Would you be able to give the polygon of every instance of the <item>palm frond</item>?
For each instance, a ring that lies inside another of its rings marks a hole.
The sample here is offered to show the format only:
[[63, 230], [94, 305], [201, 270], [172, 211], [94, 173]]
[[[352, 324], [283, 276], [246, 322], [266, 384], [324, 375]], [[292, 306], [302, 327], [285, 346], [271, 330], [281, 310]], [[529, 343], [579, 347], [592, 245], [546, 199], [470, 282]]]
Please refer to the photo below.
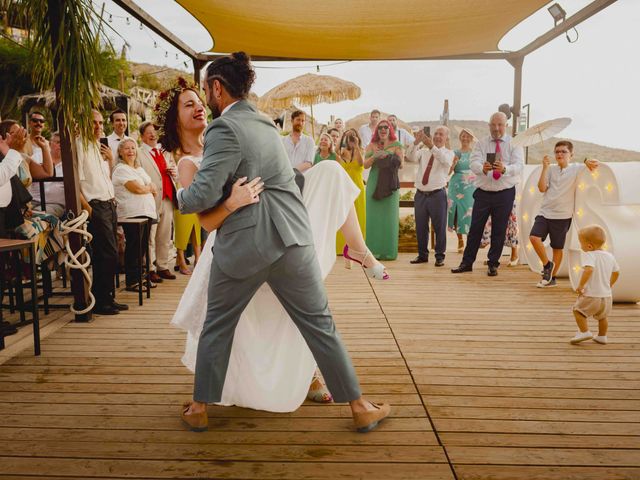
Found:
[[38, 67], [32, 70], [34, 84], [43, 91], [56, 88], [58, 95], [58, 109], [63, 115], [66, 125], [70, 128], [75, 127], [83, 139], [91, 138], [92, 130], [91, 109], [99, 104], [99, 96], [100, 73], [98, 69], [101, 48], [100, 37], [102, 18], [94, 11], [90, 0], [23, 0], [14, 4], [20, 14], [28, 23], [30, 49]]

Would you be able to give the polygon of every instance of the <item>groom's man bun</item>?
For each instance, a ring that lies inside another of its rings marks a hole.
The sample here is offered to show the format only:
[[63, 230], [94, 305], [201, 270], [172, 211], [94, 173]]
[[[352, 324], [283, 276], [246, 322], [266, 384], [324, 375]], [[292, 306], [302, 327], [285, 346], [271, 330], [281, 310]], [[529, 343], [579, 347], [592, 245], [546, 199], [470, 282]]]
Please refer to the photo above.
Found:
[[254, 82], [256, 77], [255, 72], [252, 66], [250, 57], [244, 52], [235, 52], [230, 55], [219, 57], [210, 64], [207, 69], [207, 82], [210, 88], [214, 79], [220, 81], [232, 97], [245, 99], [247, 97]]

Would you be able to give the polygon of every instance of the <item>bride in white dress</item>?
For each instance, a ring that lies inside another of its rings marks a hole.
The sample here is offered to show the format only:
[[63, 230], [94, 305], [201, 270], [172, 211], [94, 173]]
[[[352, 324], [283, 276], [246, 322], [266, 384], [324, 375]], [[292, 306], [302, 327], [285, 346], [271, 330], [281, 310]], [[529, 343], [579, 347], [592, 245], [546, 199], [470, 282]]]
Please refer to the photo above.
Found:
[[[229, 363], [220, 404], [238, 406], [275, 412], [288, 412], [296, 410], [305, 400], [316, 369], [315, 361], [303, 338], [266, 283], [257, 292], [241, 316], [235, 331]], [[353, 249], [349, 253], [369, 267], [366, 271], [377, 278], [388, 278], [382, 265], [369, 255], [358, 225], [353, 203], [360, 191], [337, 162], [324, 161], [305, 172], [303, 200], [308, 211], [317, 255], [323, 277], [327, 276], [335, 262], [336, 232], [341, 229]], [[182, 187], [190, 184], [200, 164], [202, 151], [202, 134], [206, 126], [203, 104], [194, 90], [185, 89], [179, 95], [174, 129], [167, 120], [160, 138], [164, 147], [178, 152], [191, 152], [179, 158], [178, 169]], [[186, 346], [182, 363], [194, 372], [198, 341], [206, 315], [208, 286], [215, 230], [208, 238], [171, 323], [187, 332]], [[238, 181], [232, 191], [230, 202], [245, 205], [259, 200], [247, 195]], [[207, 229], [218, 226], [222, 221], [207, 222], [206, 216], [201, 216], [201, 224]]]

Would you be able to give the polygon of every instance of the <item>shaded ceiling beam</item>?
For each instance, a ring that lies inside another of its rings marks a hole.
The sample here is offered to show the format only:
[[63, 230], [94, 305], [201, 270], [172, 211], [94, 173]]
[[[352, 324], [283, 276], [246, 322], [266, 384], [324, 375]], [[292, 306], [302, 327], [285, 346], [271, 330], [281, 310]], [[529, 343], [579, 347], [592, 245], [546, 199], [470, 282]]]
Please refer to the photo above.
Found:
[[144, 9], [139, 6], [132, 0], [112, 0], [120, 7], [148, 27], [165, 40], [188, 56], [193, 59], [206, 59], [206, 56], [197, 52], [172, 33], [160, 23], [147, 13]]
[[510, 55], [512, 57], [523, 57], [535, 51], [579, 24], [588, 19], [602, 10], [616, 2], [618, 0], [595, 0], [582, 9], [577, 12], [560, 23], [546, 33], [537, 38], [526, 46]]

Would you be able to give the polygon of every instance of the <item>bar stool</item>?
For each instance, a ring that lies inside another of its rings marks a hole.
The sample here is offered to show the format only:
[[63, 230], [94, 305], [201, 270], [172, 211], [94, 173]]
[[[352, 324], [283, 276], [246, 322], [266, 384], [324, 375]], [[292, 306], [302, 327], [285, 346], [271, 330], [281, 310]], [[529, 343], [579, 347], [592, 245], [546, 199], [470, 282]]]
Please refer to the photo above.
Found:
[[[138, 228], [138, 238], [139, 240], [137, 262], [138, 260], [138, 295], [139, 305], [143, 306], [143, 290], [145, 284], [146, 286], [146, 297], [150, 299], [150, 258], [147, 244], [147, 251], [145, 256], [144, 251], [145, 246], [142, 243], [143, 234], [145, 230], [150, 228], [150, 220], [143, 218], [124, 218], [122, 219], [118, 219], [118, 225], [136, 225]], [[119, 275], [116, 275], [116, 286], [119, 286]], [[145, 259], [143, 271], [143, 255]]]

